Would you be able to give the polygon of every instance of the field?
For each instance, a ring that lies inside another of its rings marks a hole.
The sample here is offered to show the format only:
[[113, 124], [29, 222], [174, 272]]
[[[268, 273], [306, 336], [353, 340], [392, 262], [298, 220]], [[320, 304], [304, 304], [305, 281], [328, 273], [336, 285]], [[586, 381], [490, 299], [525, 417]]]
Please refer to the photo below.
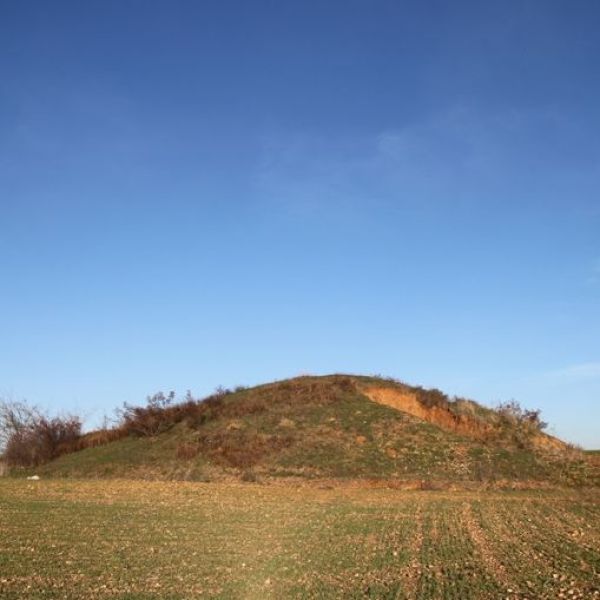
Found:
[[45, 480], [35, 482], [5, 478], [0, 481], [0, 598], [16, 598], [293, 598], [476, 598], [600, 598], [600, 499], [597, 491], [442, 492], [319, 486], [265, 486], [250, 484]]

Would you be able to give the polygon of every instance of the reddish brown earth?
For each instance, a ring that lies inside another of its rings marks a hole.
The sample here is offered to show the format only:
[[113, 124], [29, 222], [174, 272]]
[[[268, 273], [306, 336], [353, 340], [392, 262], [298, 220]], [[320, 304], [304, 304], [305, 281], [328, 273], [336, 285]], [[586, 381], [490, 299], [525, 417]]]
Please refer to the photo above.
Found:
[[[390, 407], [418, 418], [446, 430], [478, 440], [490, 439], [496, 429], [493, 424], [481, 421], [469, 415], [456, 414], [446, 407], [436, 406], [426, 406], [419, 400], [416, 393], [395, 388], [379, 386], [367, 386], [362, 392], [372, 401]], [[540, 450], [564, 452], [567, 447], [564, 442], [541, 432], [536, 432], [532, 437], [533, 445]]]

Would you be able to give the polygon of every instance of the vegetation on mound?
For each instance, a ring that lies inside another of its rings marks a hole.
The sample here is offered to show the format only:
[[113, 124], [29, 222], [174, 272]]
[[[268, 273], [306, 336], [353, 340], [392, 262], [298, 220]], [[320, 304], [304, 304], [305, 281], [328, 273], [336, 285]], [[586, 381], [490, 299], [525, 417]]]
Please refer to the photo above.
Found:
[[[451, 399], [439, 391], [412, 387], [396, 381], [376, 378], [335, 375], [323, 377], [304, 377], [232, 391], [220, 389], [208, 398], [197, 400], [188, 395], [182, 402], [175, 402], [174, 394], [151, 396], [145, 406], [123, 406], [118, 426], [82, 435], [61, 447], [63, 454], [48, 464], [36, 466], [36, 473], [58, 476], [127, 477], [205, 480], [234, 476], [250, 481], [266, 477], [355, 478], [382, 478], [431, 482], [529, 480], [577, 484], [594, 482], [588, 463], [580, 452], [545, 452], [530, 442], [542, 429], [539, 413], [516, 410], [514, 406], [495, 411], [463, 399]], [[448, 412], [463, 422], [470, 419], [486, 425], [487, 437], [471, 436], [463, 430], [452, 430], [369, 399], [368, 394], [372, 386], [383, 386], [414, 394], [422, 406]]]
[[73, 446], [81, 437], [82, 420], [75, 416], [56, 417], [50, 418], [35, 407], [31, 407], [22, 402], [10, 402], [0, 401], [0, 449], [3, 449], [2, 457], [6, 463], [11, 465], [28, 466], [47, 462], [67, 452], [72, 451]]

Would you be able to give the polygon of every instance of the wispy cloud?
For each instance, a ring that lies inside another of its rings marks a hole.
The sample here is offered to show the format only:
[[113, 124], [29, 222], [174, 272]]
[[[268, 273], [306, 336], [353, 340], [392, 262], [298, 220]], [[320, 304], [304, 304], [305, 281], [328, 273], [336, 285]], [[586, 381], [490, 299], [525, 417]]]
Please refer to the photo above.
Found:
[[565, 382], [574, 382], [594, 380], [600, 379], [600, 362], [588, 362], [568, 366], [566, 367], [551, 371], [546, 374], [546, 377], [553, 380]]
[[[324, 136], [288, 133], [264, 136], [255, 178], [258, 195], [270, 203], [292, 211], [310, 212], [356, 204], [393, 203], [395, 207], [421, 208], [492, 202], [507, 202], [507, 198], [514, 198], [514, 202], [523, 202], [525, 198], [543, 196], [545, 203], [560, 195], [567, 178], [589, 176], [586, 164], [565, 152], [564, 147], [578, 148], [576, 141], [587, 134], [578, 125], [551, 111], [513, 111], [491, 114], [458, 107], [400, 127], [361, 137], [347, 138], [328, 138]], [[540, 150], [540, 138], [545, 142]]]

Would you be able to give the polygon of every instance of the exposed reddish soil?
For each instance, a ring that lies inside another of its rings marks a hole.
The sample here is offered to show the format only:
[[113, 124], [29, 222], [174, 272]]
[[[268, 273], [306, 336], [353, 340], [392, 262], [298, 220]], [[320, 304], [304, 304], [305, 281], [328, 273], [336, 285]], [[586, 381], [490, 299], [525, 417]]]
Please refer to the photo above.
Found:
[[[418, 418], [446, 430], [475, 439], [482, 440], [488, 439], [494, 435], [496, 428], [493, 424], [487, 423], [472, 416], [456, 414], [446, 407], [440, 406], [427, 406], [420, 402], [416, 394], [407, 390], [403, 390], [380, 386], [370, 386], [363, 389], [363, 393], [372, 401], [390, 407]], [[551, 452], [564, 452], [567, 447], [563, 442], [549, 435], [540, 432], [532, 435], [531, 440], [535, 447], [541, 450]]]
[[491, 425], [479, 421], [466, 415], [457, 415], [447, 408], [436, 406], [429, 407], [422, 404], [414, 393], [385, 387], [369, 387], [364, 390], [365, 395], [371, 400], [411, 415], [449, 431], [459, 433], [473, 438], [482, 439], [487, 438], [493, 429]]

